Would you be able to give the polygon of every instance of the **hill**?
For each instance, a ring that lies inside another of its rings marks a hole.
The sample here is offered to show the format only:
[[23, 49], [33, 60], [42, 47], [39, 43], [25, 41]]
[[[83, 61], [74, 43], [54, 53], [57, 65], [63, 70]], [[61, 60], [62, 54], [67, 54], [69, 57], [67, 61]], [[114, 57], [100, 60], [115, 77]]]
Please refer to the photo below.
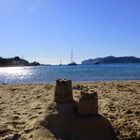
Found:
[[31, 63], [30, 63], [26, 60], [25, 59], [21, 59], [21, 58], [17, 56], [13, 58], [4, 58], [0, 57], [0, 67], [13, 66], [37, 66], [41, 64], [37, 62], [36, 61]]
[[109, 57], [105, 57], [103, 58], [101, 57], [93, 59], [90, 59], [82, 61], [82, 64], [85, 65], [91, 65], [96, 63], [103, 64], [119, 63], [140, 63], [140, 58], [139, 58], [132, 56], [117, 57], [111, 56], [107, 56]]

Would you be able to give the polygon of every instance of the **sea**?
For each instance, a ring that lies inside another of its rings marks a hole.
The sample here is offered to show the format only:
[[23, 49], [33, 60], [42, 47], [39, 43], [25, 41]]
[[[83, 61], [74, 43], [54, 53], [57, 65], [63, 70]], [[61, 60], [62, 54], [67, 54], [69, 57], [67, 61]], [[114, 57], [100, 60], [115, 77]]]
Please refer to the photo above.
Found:
[[66, 65], [60, 66], [53, 66], [55, 65], [49, 66], [37, 66], [17, 67], [0, 67], [0, 83], [16, 84], [35, 83], [53, 83], [58, 79], [69, 79], [75, 82], [95, 82], [110, 81], [129, 80], [140, 80], [140, 64], [100, 64], [98, 65], [82, 65], [70, 66]]

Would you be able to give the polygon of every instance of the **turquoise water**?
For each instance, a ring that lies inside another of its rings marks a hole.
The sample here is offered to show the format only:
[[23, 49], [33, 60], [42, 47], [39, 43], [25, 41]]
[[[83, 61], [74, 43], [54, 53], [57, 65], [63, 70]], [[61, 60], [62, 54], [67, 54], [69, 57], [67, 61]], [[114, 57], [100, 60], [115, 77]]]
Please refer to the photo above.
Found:
[[140, 64], [104, 64], [102, 65], [87, 65], [67, 66], [46, 66], [26, 67], [4, 67], [6, 68], [1, 67], [0, 70], [0, 83], [50, 83], [55, 82], [55, 80], [59, 78], [63, 78], [70, 79], [76, 82], [80, 82], [85, 81], [85, 82], [94, 81], [105, 81], [124, 80], [140, 80]]

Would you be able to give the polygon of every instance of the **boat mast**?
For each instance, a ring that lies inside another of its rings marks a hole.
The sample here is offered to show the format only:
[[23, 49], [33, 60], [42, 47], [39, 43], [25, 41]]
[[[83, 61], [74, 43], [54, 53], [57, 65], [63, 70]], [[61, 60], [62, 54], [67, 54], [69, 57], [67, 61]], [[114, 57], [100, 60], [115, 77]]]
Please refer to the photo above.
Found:
[[62, 65], [61, 56], [60, 58], [60, 65]]
[[71, 63], [73, 63], [73, 49], [71, 52]]

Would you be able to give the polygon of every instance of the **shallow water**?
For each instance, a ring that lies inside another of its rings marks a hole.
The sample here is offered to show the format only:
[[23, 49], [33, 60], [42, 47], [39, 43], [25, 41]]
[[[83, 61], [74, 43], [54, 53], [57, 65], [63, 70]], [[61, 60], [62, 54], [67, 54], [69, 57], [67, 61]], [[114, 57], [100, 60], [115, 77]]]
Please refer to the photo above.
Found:
[[105, 81], [124, 80], [140, 80], [140, 64], [103, 64], [101, 65], [85, 65], [69, 66], [63, 65], [65, 66], [46, 66], [18, 67], [1, 67], [0, 70], [0, 83], [51, 83], [55, 81], [55, 80], [59, 78], [63, 78], [70, 79], [76, 82], [82, 82], [101, 81]]

